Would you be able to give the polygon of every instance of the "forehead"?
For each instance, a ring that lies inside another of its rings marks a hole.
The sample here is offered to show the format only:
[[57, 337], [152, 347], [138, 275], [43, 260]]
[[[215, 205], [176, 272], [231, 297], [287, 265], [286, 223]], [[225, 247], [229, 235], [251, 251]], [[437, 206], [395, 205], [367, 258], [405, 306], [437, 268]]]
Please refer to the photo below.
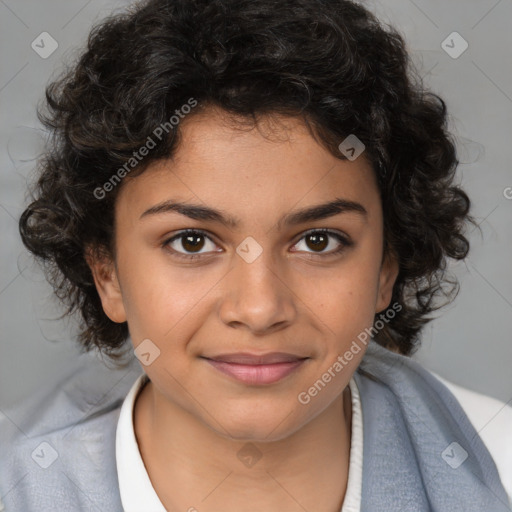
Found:
[[180, 142], [172, 158], [153, 163], [141, 174], [124, 182], [118, 200], [119, 209], [124, 210], [123, 204], [130, 204], [130, 212], [141, 214], [148, 208], [172, 198], [178, 201], [185, 201], [219, 207], [241, 219], [263, 209], [268, 216], [280, 214], [284, 211], [341, 197], [362, 203], [369, 212], [380, 206], [377, 184], [371, 164], [362, 155], [353, 161], [341, 160], [333, 155], [315, 139], [301, 119], [280, 116], [262, 117], [257, 124], [243, 123], [216, 109], [210, 109], [185, 119], [180, 125]]

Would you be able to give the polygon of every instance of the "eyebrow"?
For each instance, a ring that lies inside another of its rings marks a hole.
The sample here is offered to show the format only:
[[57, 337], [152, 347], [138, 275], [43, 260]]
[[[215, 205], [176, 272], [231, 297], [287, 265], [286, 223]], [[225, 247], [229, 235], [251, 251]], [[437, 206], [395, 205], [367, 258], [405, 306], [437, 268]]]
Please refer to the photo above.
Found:
[[[280, 229], [284, 226], [291, 226], [313, 221], [322, 220], [343, 213], [353, 212], [359, 214], [366, 220], [368, 215], [367, 211], [360, 203], [340, 198], [336, 198], [335, 200], [325, 203], [312, 206], [287, 214], [280, 219], [277, 224], [277, 228]], [[231, 228], [235, 228], [239, 226], [240, 222], [237, 218], [226, 214], [219, 210], [214, 209], [210, 207], [174, 201], [170, 200], [166, 200], [153, 206], [142, 213], [140, 219], [148, 216], [162, 214], [171, 212], [175, 212], [195, 220], [219, 222], [218, 223]]]

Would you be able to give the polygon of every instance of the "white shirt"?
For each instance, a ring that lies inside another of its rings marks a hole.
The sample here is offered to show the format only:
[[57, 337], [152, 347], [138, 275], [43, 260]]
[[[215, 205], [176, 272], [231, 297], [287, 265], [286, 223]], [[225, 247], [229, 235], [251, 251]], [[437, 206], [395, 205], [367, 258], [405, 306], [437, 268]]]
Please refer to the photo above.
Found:
[[[143, 373], [134, 383], [124, 401], [121, 409], [116, 432], [116, 458], [120, 495], [125, 512], [166, 512], [152, 485], [142, 459], [135, 436], [133, 421], [133, 412], [135, 400], [145, 381]], [[455, 385], [434, 374], [432, 374], [447, 386], [457, 399], [492, 456], [496, 464], [504, 487], [512, 504], [512, 408], [500, 401]], [[341, 512], [360, 512], [363, 460], [363, 431], [362, 412], [359, 391], [353, 377], [349, 383], [352, 399], [352, 424], [349, 469], [346, 493]]]

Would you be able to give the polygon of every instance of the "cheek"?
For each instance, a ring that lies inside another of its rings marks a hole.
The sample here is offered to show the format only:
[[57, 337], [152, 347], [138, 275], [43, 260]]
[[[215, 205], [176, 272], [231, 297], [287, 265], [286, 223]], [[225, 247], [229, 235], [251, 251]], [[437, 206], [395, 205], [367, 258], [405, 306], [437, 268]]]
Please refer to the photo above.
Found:
[[347, 360], [342, 362], [344, 372], [356, 368], [364, 354], [366, 345], [361, 342], [361, 337], [368, 338], [365, 330], [372, 327], [376, 310], [380, 265], [380, 248], [377, 237], [372, 240], [369, 236], [366, 245], [362, 245], [337, 267], [332, 269], [328, 276], [323, 276], [315, 280], [315, 286], [306, 287], [305, 279], [303, 293], [308, 293], [308, 306], [315, 313], [315, 317], [321, 320], [321, 328], [326, 337], [324, 342], [323, 365], [331, 366], [339, 356], [348, 352]]
[[201, 304], [222, 276], [218, 272], [202, 268], [183, 268], [170, 263], [163, 252], [153, 250], [149, 251], [139, 251], [130, 253], [126, 250], [123, 258], [118, 261], [118, 266], [122, 287], [123, 300], [131, 336], [135, 343], [140, 339], [148, 338], [164, 342], [187, 324], [187, 319], [192, 315], [196, 317], [201, 314]]
[[375, 312], [378, 284], [379, 266], [372, 261], [366, 261], [359, 257], [354, 256], [350, 262], [333, 269], [326, 275], [316, 276], [312, 287], [310, 279], [303, 279], [302, 297], [308, 298], [304, 301], [320, 320], [336, 335], [351, 336], [355, 334], [372, 323]]

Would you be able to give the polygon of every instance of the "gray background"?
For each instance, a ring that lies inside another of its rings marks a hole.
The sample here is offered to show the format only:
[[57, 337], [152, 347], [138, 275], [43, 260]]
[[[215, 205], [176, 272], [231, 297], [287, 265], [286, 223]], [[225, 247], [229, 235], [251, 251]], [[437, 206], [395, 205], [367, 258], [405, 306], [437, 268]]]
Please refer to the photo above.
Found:
[[[450, 113], [450, 126], [457, 140], [460, 160], [459, 179], [473, 201], [473, 212], [482, 228], [483, 236], [475, 229], [470, 234], [472, 248], [467, 262], [450, 265], [450, 269], [461, 281], [461, 291], [454, 303], [440, 312], [442, 316], [425, 329], [422, 347], [414, 357], [434, 371], [455, 383], [506, 401], [512, 400], [512, 355], [511, 330], [512, 304], [512, 192], [511, 149], [512, 139], [512, 30], [512, 0], [414, 0], [365, 1], [384, 21], [396, 26], [406, 38], [413, 57], [427, 85], [446, 100]], [[44, 138], [35, 114], [37, 102], [43, 97], [45, 83], [62, 69], [62, 63], [71, 61], [84, 41], [92, 23], [128, 3], [120, 0], [59, 1], [53, 0], [0, 0], [0, 227], [1, 233], [0, 316], [0, 410], [51, 384], [79, 363], [78, 350], [73, 341], [73, 322], [52, 321], [59, 313], [51, 297], [51, 290], [21, 244], [16, 223], [26, 203], [26, 186]], [[455, 30], [470, 44], [467, 50], [455, 60], [442, 49], [441, 43]], [[43, 32], [48, 32], [58, 43], [57, 51], [43, 60], [31, 47], [31, 43]]]

